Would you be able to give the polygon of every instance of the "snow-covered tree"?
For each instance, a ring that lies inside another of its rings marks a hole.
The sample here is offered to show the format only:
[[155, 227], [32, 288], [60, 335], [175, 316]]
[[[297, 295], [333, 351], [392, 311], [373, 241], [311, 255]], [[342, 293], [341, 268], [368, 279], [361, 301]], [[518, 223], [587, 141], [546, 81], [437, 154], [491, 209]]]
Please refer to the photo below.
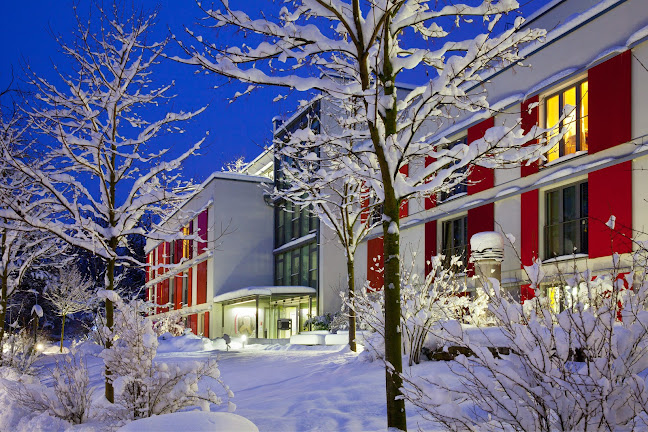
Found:
[[[422, 0], [299, 0], [285, 4], [276, 20], [263, 16], [257, 19], [242, 11], [233, 10], [225, 0], [218, 9], [204, 11], [218, 32], [236, 31], [248, 37], [237, 46], [219, 47], [203, 32], [189, 30], [193, 43], [180, 43], [187, 56], [182, 61], [248, 84], [248, 91], [259, 85], [269, 85], [306, 92], [319, 92], [328, 98], [353, 105], [355, 114], [343, 128], [327, 139], [361, 158], [363, 162], [349, 170], [349, 175], [363, 179], [383, 203], [386, 366], [387, 409], [388, 427], [406, 429], [405, 405], [400, 396], [401, 379], [400, 290], [399, 208], [403, 200], [418, 194], [430, 195], [463, 180], [460, 170], [478, 165], [491, 167], [540, 157], [550, 146], [521, 146], [540, 134], [536, 128], [525, 136], [518, 128], [501, 127], [491, 128], [482, 139], [448, 149], [444, 130], [457, 116], [473, 112], [496, 113], [496, 107], [491, 106], [481, 84], [488, 73], [522, 61], [517, 47], [543, 37], [544, 31], [522, 28], [523, 19], [518, 17], [509, 29], [494, 36], [501, 15], [516, 10], [518, 3], [514, 0], [489, 0], [443, 5], [437, 2]], [[404, 70], [424, 67], [432, 78], [422, 85], [404, 90], [397, 87]], [[465, 25], [483, 23], [471, 38], [449, 37], [449, 29]], [[404, 174], [405, 167], [417, 161], [420, 168]]]
[[44, 294], [44, 297], [49, 300], [62, 320], [61, 327], [60, 352], [63, 352], [63, 348], [65, 321], [67, 316], [75, 313], [92, 310], [94, 306], [94, 301], [96, 297], [95, 293], [90, 290], [92, 283], [90, 279], [82, 274], [80, 272], [76, 266], [59, 269], [58, 277], [49, 286], [47, 290]]
[[[37, 271], [39, 265], [51, 264], [54, 259], [61, 261], [64, 244], [53, 235], [39, 230], [20, 220], [0, 216], [0, 347], [3, 343], [8, 302], [30, 271]], [[0, 203], [13, 202], [17, 209], [27, 208], [35, 200], [40, 198], [40, 190], [34, 186], [28, 177], [8, 163], [3, 159], [0, 163]], [[7, 154], [16, 155], [24, 143], [25, 122], [17, 111], [13, 110], [5, 117], [1, 106], [0, 108], [0, 146]], [[33, 210], [33, 215], [41, 219], [45, 223], [49, 223], [52, 207], [46, 204]]]
[[[570, 300], [563, 305], [564, 311], [555, 311], [549, 306], [550, 300], [538, 289], [544, 278], [540, 262], [526, 268], [538, 297], [522, 305], [506, 297], [496, 280], [491, 279], [492, 290], [489, 309], [497, 327], [480, 338], [471, 338], [457, 321], [445, 322], [443, 332], [446, 344], [471, 350], [472, 356], [459, 356], [448, 365], [460, 379], [451, 384], [435, 377], [411, 378], [407, 380], [406, 398], [450, 429], [536, 431], [612, 430], [645, 430], [648, 425], [648, 388], [645, 373], [648, 363], [646, 352], [648, 348], [648, 284], [644, 278], [645, 268], [636, 267], [629, 273], [620, 273], [619, 258], [615, 254], [610, 272], [593, 278], [589, 271], [575, 273], [556, 283]], [[488, 348], [507, 347], [508, 355], [497, 356]]]
[[[179, 181], [178, 172], [182, 162], [198, 149], [203, 140], [179, 153], [179, 142], [171, 149], [159, 145], [160, 134], [182, 131], [178, 125], [202, 112], [164, 112], [160, 106], [169, 100], [172, 85], [156, 86], [153, 82], [153, 74], [168, 41], [152, 42], [150, 33], [156, 17], [143, 14], [124, 18], [116, 2], [110, 10], [98, 9], [90, 20], [77, 16], [78, 27], [75, 43], [61, 45], [70, 62], [73, 73], [67, 74], [68, 67], [58, 68], [58, 83], [52, 83], [34, 74], [31, 80], [38, 104], [29, 111], [31, 127], [41, 134], [41, 141], [49, 137], [48, 147], [38, 160], [25, 161], [4, 151], [2, 156], [40, 188], [47, 197], [30, 203], [4, 202], [1, 214], [54, 234], [71, 244], [94, 253], [106, 261], [105, 288], [111, 291], [115, 286], [116, 268], [126, 262], [135, 265], [144, 265], [124, 252], [129, 235], [139, 234], [166, 241], [177, 237], [178, 233], [166, 233], [160, 226], [151, 233], [136, 224], [147, 213], [162, 214], [189, 197], [192, 192], [188, 184]], [[56, 222], [48, 222], [38, 217], [35, 211], [46, 205], [54, 206]], [[113, 304], [108, 298], [106, 304], [106, 319], [109, 327], [113, 326]], [[113, 391], [107, 379], [106, 398], [113, 401]]]
[[[113, 291], [99, 291], [100, 296], [110, 297], [116, 306], [118, 317], [112, 330], [107, 328], [103, 329], [105, 336], [114, 340], [114, 344], [100, 353], [108, 369], [114, 373], [109, 378], [115, 382], [116, 395], [114, 413], [120, 420], [130, 420], [175, 412], [188, 407], [199, 407], [206, 411], [210, 411], [210, 404], [219, 405], [224, 402], [223, 397], [214, 388], [215, 384], [228, 401], [229, 412], [234, 411], [235, 406], [229, 399], [233, 397], [233, 393], [220, 377], [220, 372], [215, 358], [210, 358], [206, 361], [184, 362], [177, 364], [155, 361], [158, 345], [158, 341], [151, 320], [145, 316], [147, 305], [139, 299], [126, 303]], [[199, 387], [198, 382], [207, 381]]]
[[[352, 303], [355, 296], [355, 253], [359, 244], [371, 230], [379, 225], [380, 221], [372, 217], [372, 211], [378, 204], [375, 196], [362, 179], [349, 175], [348, 167], [353, 165], [353, 155], [339, 154], [337, 146], [328, 144], [328, 133], [315, 133], [309, 126], [293, 133], [289, 131], [274, 144], [275, 158], [279, 161], [280, 177], [272, 194], [274, 198], [288, 200], [300, 206], [309, 208], [319, 219], [323, 223], [334, 232], [345, 253], [347, 268], [347, 291], [348, 303]], [[352, 351], [356, 351], [356, 314], [354, 308], [349, 308], [348, 315], [349, 344]], [[313, 117], [310, 121], [319, 121]]]

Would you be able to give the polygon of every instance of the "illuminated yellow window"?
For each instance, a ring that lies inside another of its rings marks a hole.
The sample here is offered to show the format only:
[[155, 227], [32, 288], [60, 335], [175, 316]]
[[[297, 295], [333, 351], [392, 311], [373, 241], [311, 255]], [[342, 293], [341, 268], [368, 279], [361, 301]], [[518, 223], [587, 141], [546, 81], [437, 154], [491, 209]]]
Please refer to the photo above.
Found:
[[[548, 163], [560, 157], [582, 151], [587, 151], [588, 147], [587, 143], [588, 139], [588, 82], [584, 81], [562, 91], [545, 99], [546, 127], [551, 128], [557, 125], [564, 133], [563, 137], [555, 144], [547, 154]], [[575, 108], [564, 116], [562, 122], [558, 125], [561, 116], [567, 105]], [[555, 137], [558, 133], [558, 128], [548, 135], [548, 139]]]
[[[188, 259], [190, 258], [189, 253], [189, 240], [187, 239], [183, 239], [183, 257]], [[187, 236], [190, 234], [189, 231], [189, 226], [187, 226], [183, 228], [183, 235]]]

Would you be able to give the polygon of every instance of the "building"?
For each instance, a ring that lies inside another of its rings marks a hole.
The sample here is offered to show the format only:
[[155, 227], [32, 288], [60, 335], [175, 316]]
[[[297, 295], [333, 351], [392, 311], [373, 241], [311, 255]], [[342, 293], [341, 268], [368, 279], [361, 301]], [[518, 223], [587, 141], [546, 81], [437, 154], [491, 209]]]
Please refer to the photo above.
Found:
[[[490, 103], [502, 113], [490, 118], [483, 113], [457, 120], [446, 137], [452, 142], [475, 141], [490, 127], [522, 119], [522, 127], [528, 131], [533, 125], [551, 127], [557, 122], [563, 107], [568, 104], [577, 107], [564, 122], [568, 130], [563, 140], [546, 155], [546, 162], [514, 169], [474, 169], [464, 185], [433, 200], [410, 200], [407, 217], [401, 221], [402, 249], [405, 253], [416, 251], [415, 266], [423, 274], [426, 260], [438, 253], [469, 256], [468, 243], [471, 236], [482, 231], [499, 231], [516, 240], [506, 246], [502, 270], [503, 286], [523, 301], [532, 296], [523, 267], [540, 258], [547, 277], [541, 288], [558, 310], [569, 300], [570, 292], [559, 284], [558, 274], [574, 274], [574, 262], [578, 270], [590, 269], [594, 275], [605, 273], [613, 266], [611, 254], [621, 254], [621, 268], [630, 270], [637, 240], [645, 240], [648, 205], [646, 193], [648, 149], [645, 145], [648, 129], [648, 11], [644, 0], [565, 0], [552, 2], [529, 19], [526, 25], [548, 28], [546, 41], [523, 48], [527, 51], [526, 67], [511, 66], [487, 78], [482, 86], [488, 91]], [[375, 271], [374, 260], [382, 254], [381, 233], [373, 233], [356, 254], [356, 262], [365, 264], [355, 271], [379, 287], [382, 276]], [[473, 284], [469, 270], [465, 273], [469, 285]], [[614, 229], [609, 228], [611, 215], [615, 218]]]
[[[467, 182], [433, 199], [411, 199], [401, 210], [401, 249], [406, 260], [409, 256], [420, 274], [427, 272], [426, 263], [435, 254], [470, 256], [469, 237], [481, 231], [500, 231], [513, 241], [506, 245], [502, 271], [503, 287], [522, 301], [532, 296], [523, 267], [540, 258], [548, 277], [542, 288], [558, 311], [569, 299], [570, 292], [559, 284], [556, 275], [589, 268], [595, 276], [611, 268], [613, 252], [621, 255], [620, 266], [629, 270], [638, 240], [647, 240], [648, 200], [642, 185], [648, 184], [648, 13], [644, 0], [554, 0], [530, 17], [525, 25], [549, 29], [545, 40], [525, 47], [528, 66], [511, 66], [487, 78], [483, 85], [499, 114], [493, 117], [481, 113], [458, 119], [446, 132], [450, 143], [471, 142], [482, 137], [489, 127], [515, 123], [520, 119], [523, 128], [554, 126], [565, 104], [577, 107], [564, 122], [568, 130], [563, 140], [546, 155], [546, 162], [512, 169], [472, 169]], [[307, 328], [309, 316], [340, 310], [339, 291], [345, 287], [346, 271], [344, 253], [334, 234], [303, 208], [266, 199], [261, 185], [274, 181], [279, 188], [283, 180], [271, 148], [247, 165], [246, 174], [217, 173], [201, 186], [201, 191], [166, 222], [164, 227], [195, 234], [206, 240], [148, 244], [147, 251], [151, 269], [148, 276], [149, 298], [161, 305], [172, 303], [188, 320], [194, 332], [208, 336], [247, 334], [254, 337], [283, 338]], [[381, 262], [382, 248], [381, 231], [377, 228], [360, 246], [356, 254], [356, 275], [361, 285], [366, 279], [375, 289], [382, 286]], [[316, 98], [286, 121], [274, 121], [274, 139], [299, 128], [327, 126], [331, 109], [325, 100]], [[473, 288], [470, 268], [459, 270]], [[229, 221], [233, 232], [219, 238], [219, 234]], [[422, 168], [412, 163], [409, 172]], [[169, 313], [162, 305], [157, 312]], [[178, 266], [166, 270], [172, 262]]]

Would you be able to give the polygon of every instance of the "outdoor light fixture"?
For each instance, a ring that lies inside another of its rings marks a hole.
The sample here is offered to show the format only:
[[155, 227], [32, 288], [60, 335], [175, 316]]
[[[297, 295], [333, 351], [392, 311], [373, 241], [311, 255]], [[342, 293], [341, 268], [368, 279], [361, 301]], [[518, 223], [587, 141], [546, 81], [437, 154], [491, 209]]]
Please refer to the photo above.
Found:
[[44, 345], [42, 343], [38, 343], [36, 346], [36, 350], [42, 352], [44, 349]]
[[247, 336], [246, 335], [242, 335], [241, 339], [242, 341], [242, 348], [244, 348], [245, 347], [245, 343], [247, 339]]

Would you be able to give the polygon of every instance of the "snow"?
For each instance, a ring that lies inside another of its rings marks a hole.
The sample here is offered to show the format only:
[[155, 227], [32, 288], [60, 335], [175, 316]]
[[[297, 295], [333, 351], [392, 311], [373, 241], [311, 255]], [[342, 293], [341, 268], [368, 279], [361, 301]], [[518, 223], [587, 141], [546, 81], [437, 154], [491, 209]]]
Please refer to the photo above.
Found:
[[[181, 364], [217, 357], [222, 379], [235, 394], [236, 416], [226, 414], [227, 405], [211, 406], [212, 413], [194, 411], [163, 415], [126, 424], [120, 431], [192, 431], [207, 430], [246, 431], [265, 431], [365, 431], [386, 429], [385, 378], [384, 365], [378, 361], [370, 362], [344, 345], [315, 346], [254, 344], [225, 351], [189, 343], [200, 338], [186, 335], [174, 338], [161, 339], [156, 361]], [[0, 429], [18, 432], [45, 431], [102, 432], [109, 429], [107, 423], [94, 420], [84, 424], [75, 426], [46, 414], [38, 414], [22, 408], [10, 396], [4, 387], [19, 378], [14, 372], [0, 369], [0, 402], [4, 408], [0, 412]], [[91, 385], [99, 387], [94, 396], [95, 400], [103, 399], [103, 361], [94, 354], [101, 349], [95, 345], [87, 342], [81, 345], [89, 369]], [[410, 370], [415, 374], [454, 380], [445, 362], [424, 362]], [[414, 406], [407, 404], [408, 423], [432, 431], [444, 429], [419, 414]], [[61, 355], [42, 355], [36, 365], [43, 367], [42, 382], [52, 386], [52, 379], [47, 371]], [[337, 335], [321, 335], [347, 338], [348, 334], [341, 332]]]
[[41, 306], [39, 305], [34, 305], [32, 308], [31, 313], [32, 315], [35, 314], [40, 318], [44, 317], [43, 316], [43, 310]]
[[262, 295], [266, 296], [288, 294], [316, 294], [316, 289], [311, 287], [297, 286], [252, 286], [216, 295], [213, 300], [216, 304], [217, 303], [253, 295]]
[[212, 430], [246, 432], [258, 432], [259, 429], [250, 421], [242, 416], [231, 413], [194, 411], [192, 412], [183, 412], [168, 414], [142, 419], [132, 422], [117, 430], [119, 432], [130, 432], [153, 431], [159, 432], [196, 431], [207, 431]]
[[470, 240], [471, 250], [480, 252], [485, 251], [489, 249], [503, 249], [503, 239], [501, 234], [497, 232], [491, 231], [485, 231], [473, 235]]

